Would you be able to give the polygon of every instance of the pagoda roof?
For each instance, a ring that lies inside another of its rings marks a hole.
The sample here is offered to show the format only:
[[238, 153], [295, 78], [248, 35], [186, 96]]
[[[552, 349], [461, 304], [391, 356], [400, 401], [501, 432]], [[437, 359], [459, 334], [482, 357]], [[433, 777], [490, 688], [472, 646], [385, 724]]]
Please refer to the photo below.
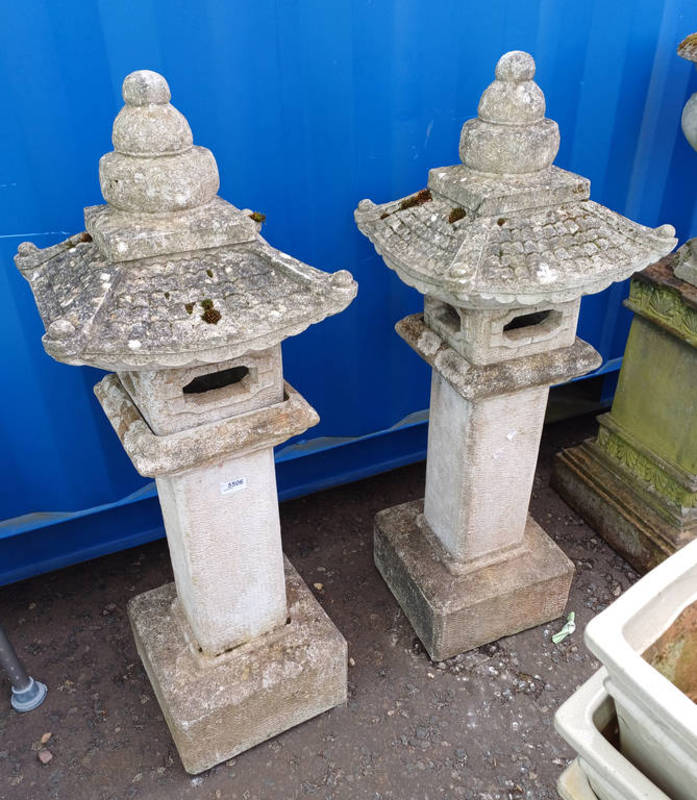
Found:
[[86, 364], [112, 371], [175, 368], [219, 362], [237, 357], [249, 351], [268, 348], [345, 308], [356, 294], [356, 284], [346, 270], [329, 275], [274, 249], [258, 233], [249, 241], [202, 251], [185, 252], [124, 262], [110, 262], [86, 232], [43, 250], [25, 245], [15, 261], [31, 284], [46, 331], [42, 344], [53, 358], [69, 364]]
[[269, 347], [344, 308], [354, 299], [358, 287], [347, 270], [327, 274], [273, 248], [260, 234], [262, 215], [239, 209], [217, 196], [219, 181], [217, 165], [211, 151], [194, 145], [188, 121], [169, 102], [170, 90], [162, 75], [145, 70], [129, 74], [123, 82], [124, 107], [115, 120], [112, 138], [115, 150], [100, 159], [100, 184], [107, 204], [85, 208], [86, 231], [42, 251], [29, 242], [21, 244], [14, 262], [32, 287], [46, 331], [42, 341], [47, 352], [59, 361], [117, 371], [189, 367], [220, 362]]
[[460, 147], [462, 164], [430, 170], [428, 187], [413, 195], [380, 205], [363, 199], [354, 213], [357, 225], [404, 282], [429, 295], [462, 307], [519, 306], [566, 302], [603, 289], [664, 256], [675, 246], [674, 229], [668, 225], [653, 229], [638, 224], [591, 200], [589, 180], [551, 165], [560, 144], [557, 125], [544, 117], [544, 95], [532, 80], [535, 65], [530, 55], [516, 51], [504, 55], [497, 66], [497, 77], [480, 100], [479, 117], [464, 124]]

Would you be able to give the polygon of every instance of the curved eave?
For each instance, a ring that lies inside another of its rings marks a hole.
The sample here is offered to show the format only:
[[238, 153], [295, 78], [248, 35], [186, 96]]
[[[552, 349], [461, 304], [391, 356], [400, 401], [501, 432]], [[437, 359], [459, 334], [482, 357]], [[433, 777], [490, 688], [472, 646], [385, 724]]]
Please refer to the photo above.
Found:
[[46, 333], [41, 340], [47, 353], [59, 362], [77, 366], [91, 366], [111, 372], [153, 370], [185, 368], [218, 363], [237, 358], [247, 353], [259, 351], [275, 346], [287, 338], [300, 334], [312, 325], [344, 310], [356, 296], [358, 284], [354, 283], [341, 297], [336, 297], [336, 302], [323, 308], [321, 314], [314, 315], [292, 325], [280, 327], [268, 333], [234, 342], [229, 342], [207, 348], [189, 351], [143, 351], [116, 353], [112, 352], [106, 353], [86, 349], [79, 352], [71, 351], [68, 344], [51, 338]]
[[[346, 270], [327, 274], [275, 249], [260, 236], [253, 242], [205, 251], [123, 264], [109, 263], [93, 244], [75, 244], [76, 236], [47, 252], [33, 250], [17, 264], [33, 288], [46, 329], [42, 342], [47, 353], [56, 360], [73, 365], [87, 365], [111, 371], [168, 369], [212, 364], [271, 347], [346, 308], [357, 294], [357, 284]], [[143, 336], [117, 335], [121, 329], [130, 330], [131, 316], [121, 325], [118, 309], [124, 305], [145, 311]], [[219, 323], [209, 324], [201, 314], [208, 296], [214, 298]], [[172, 320], [168, 335], [158, 338], [153, 326], [170, 315]], [[131, 298], [142, 292], [145, 284], [145, 296], [158, 295], [155, 305], [132, 303]], [[238, 290], [226, 296], [225, 292], [231, 281]], [[215, 278], [210, 274], [209, 264], [221, 274]], [[169, 292], [163, 274], [176, 288]], [[122, 328], [114, 328], [114, 319]]]
[[[499, 247], [495, 236], [503, 234], [495, 218], [480, 218], [457, 226], [462, 244], [452, 262], [434, 264], [431, 250], [427, 249], [422, 236], [412, 235], [401, 251], [390, 242], [391, 234], [385, 219], [399, 212], [399, 201], [381, 205], [363, 204], [354, 212], [358, 227], [370, 240], [389, 268], [393, 269], [407, 285], [451, 304], [466, 308], [483, 308], [503, 306], [529, 306], [547, 302], [562, 303], [602, 291], [613, 283], [623, 280], [669, 253], [678, 241], [664, 230], [644, 227], [591, 201], [575, 204], [583, 213], [596, 217], [606, 226], [602, 233], [612, 240], [614, 258], [604, 257], [602, 251], [595, 255], [592, 267], [584, 271], [573, 270], [574, 260], [559, 261], [551, 250], [540, 255], [546, 269], [539, 272], [543, 280], [536, 282], [527, 277], [521, 278], [518, 286], [514, 286], [515, 281], [485, 280], [481, 267], [488, 248]], [[634, 254], [617, 259], [617, 251], [624, 246]], [[527, 225], [525, 214], [517, 218], [511, 215], [508, 221]], [[531, 212], [529, 216], [544, 214], [555, 209], [544, 209]]]

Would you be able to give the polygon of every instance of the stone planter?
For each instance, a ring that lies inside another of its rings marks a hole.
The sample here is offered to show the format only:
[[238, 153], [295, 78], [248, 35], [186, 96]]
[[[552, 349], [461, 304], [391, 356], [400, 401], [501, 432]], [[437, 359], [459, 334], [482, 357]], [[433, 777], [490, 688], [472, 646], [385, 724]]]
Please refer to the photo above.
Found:
[[651, 571], [613, 604], [588, 624], [585, 635], [587, 645], [606, 667], [608, 675], [604, 682], [606, 689], [616, 703], [622, 752], [674, 800], [693, 800], [697, 794], [697, 685], [697, 540]]
[[660, 800], [670, 800], [665, 793], [659, 789], [630, 762], [619, 750], [615, 741], [617, 720], [614, 702], [603, 686], [608, 673], [602, 668], [584, 684], [560, 707], [555, 716], [555, 726], [560, 735], [572, 746], [579, 756], [569, 769], [561, 776], [558, 786], [559, 792], [564, 800]]

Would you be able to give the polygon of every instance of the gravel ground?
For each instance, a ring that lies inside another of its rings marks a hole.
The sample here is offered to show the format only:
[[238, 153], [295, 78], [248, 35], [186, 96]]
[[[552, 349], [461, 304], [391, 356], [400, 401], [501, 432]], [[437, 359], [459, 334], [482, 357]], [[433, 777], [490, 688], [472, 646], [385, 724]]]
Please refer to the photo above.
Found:
[[[321, 584], [317, 597], [350, 644], [349, 702], [195, 778], [183, 770], [134, 647], [125, 610], [128, 598], [172, 579], [164, 540], [0, 589], [0, 617], [31, 673], [49, 685], [49, 696], [40, 710], [20, 716], [5, 706], [0, 711], [0, 799], [121, 800], [125, 798], [270, 800], [305, 797], [329, 800], [352, 798], [407, 800], [503, 800], [556, 798], [555, 781], [573, 754], [552, 729], [553, 711], [599, 666], [581, 643], [585, 623], [638, 578], [548, 487], [552, 453], [594, 433], [592, 416], [546, 427], [531, 506], [533, 516], [576, 563], [577, 571], [568, 608], [576, 612], [578, 632], [556, 647], [549, 638], [563, 620], [510, 637], [441, 663], [431, 662], [371, 562], [372, 520], [376, 511], [423, 495], [424, 465], [419, 464], [282, 505], [284, 549], [308, 585]], [[1, 696], [7, 696], [10, 686], [0, 677]]]

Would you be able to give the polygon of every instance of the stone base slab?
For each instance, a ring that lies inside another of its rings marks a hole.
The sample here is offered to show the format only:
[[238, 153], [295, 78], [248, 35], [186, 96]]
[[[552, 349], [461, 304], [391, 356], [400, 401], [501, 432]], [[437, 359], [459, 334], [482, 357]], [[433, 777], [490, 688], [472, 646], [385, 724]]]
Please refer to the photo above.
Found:
[[637, 570], [642, 574], [651, 569], [697, 536], [697, 525], [678, 526], [659, 513], [621, 477], [610, 469], [605, 460], [596, 451], [592, 439], [558, 453], [555, 459], [551, 485], [570, 506], [581, 515], [604, 540]]
[[422, 531], [420, 523], [424, 503], [421, 499], [387, 509], [377, 514], [375, 522], [374, 555], [376, 565], [433, 660], [443, 660], [500, 638], [552, 620], [564, 614], [574, 570], [573, 564], [529, 515], [525, 531], [526, 548], [523, 553], [465, 574], [459, 574], [447, 567]]
[[174, 583], [170, 583], [133, 598], [128, 608], [136, 645], [186, 771], [193, 774], [201, 772], [333, 707], [347, 702], [347, 643], [287, 559], [285, 571], [289, 616], [287, 624], [219, 656], [207, 657], [196, 652], [179, 621]]

